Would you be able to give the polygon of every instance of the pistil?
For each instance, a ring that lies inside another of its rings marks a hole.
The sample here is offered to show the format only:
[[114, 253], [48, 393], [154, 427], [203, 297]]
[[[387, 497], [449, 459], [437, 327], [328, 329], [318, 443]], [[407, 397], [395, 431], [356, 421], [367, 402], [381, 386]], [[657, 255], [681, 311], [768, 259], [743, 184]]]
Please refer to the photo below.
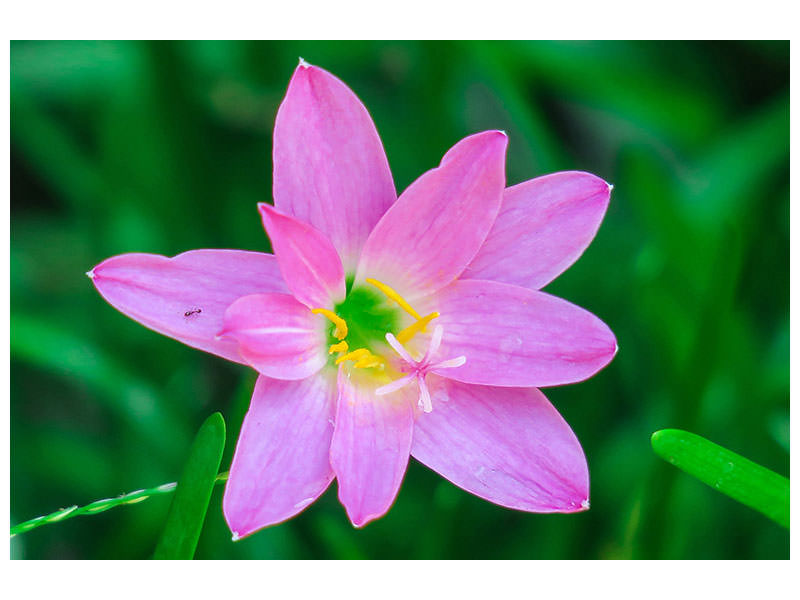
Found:
[[440, 325], [435, 327], [428, 349], [421, 360], [416, 361], [402, 345], [397, 338], [390, 333], [386, 333], [386, 340], [402, 359], [406, 363], [400, 368], [409, 374], [377, 389], [375, 393], [379, 396], [394, 392], [406, 386], [414, 381], [418, 382], [419, 394], [418, 406], [425, 412], [431, 412], [433, 408], [429, 389], [426, 382], [426, 377], [429, 372], [446, 368], [456, 368], [466, 363], [466, 357], [462, 356], [433, 363], [433, 356], [438, 352], [443, 336], [443, 329]]

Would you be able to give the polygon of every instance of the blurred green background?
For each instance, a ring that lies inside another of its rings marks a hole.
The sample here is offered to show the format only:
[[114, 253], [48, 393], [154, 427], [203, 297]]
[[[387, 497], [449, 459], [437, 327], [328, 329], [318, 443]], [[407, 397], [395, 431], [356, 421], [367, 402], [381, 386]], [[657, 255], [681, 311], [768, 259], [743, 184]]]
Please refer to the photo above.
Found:
[[[650, 433], [669, 426], [691, 430], [787, 476], [789, 467], [789, 45], [781, 42], [530, 43], [526, 42], [11, 42], [11, 523], [66, 507], [177, 479], [194, 433], [211, 411], [222, 410], [230, 432], [222, 467], [226, 470], [254, 381], [252, 372], [155, 334], [115, 311], [101, 299], [83, 273], [108, 256], [135, 251], [172, 255], [199, 247], [269, 250], [255, 204], [271, 198], [271, 134], [274, 118], [299, 55], [335, 73], [359, 95], [374, 117], [400, 192], [461, 137], [482, 129], [501, 128], [509, 133], [508, 184], [564, 168], [590, 171], [615, 184], [610, 210], [596, 239], [579, 262], [546, 289], [599, 315], [617, 334], [620, 352], [609, 367], [586, 383], [545, 390], [582, 442], [591, 472], [591, 511], [575, 515], [537, 515], [505, 510], [467, 494], [412, 460], [398, 499], [388, 515], [359, 531], [351, 528], [333, 487], [303, 515], [234, 544], [221, 514], [221, 485], [215, 490], [196, 557], [200, 558], [789, 558], [789, 532], [659, 460], [650, 450]], [[166, 496], [47, 526], [11, 539], [12, 558], [148, 558], [154, 549], [172, 497]]]

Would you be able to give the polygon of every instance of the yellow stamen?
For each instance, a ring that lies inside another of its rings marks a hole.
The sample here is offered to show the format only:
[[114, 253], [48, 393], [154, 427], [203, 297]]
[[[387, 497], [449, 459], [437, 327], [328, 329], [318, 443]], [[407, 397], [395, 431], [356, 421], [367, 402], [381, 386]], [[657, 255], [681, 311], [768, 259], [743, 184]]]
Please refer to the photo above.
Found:
[[377, 280], [368, 277], [365, 281], [370, 284], [376, 287], [390, 299], [394, 301], [411, 316], [418, 320], [422, 318], [396, 291], [387, 285]]
[[316, 308], [311, 310], [312, 313], [317, 314], [321, 314], [330, 320], [335, 326], [334, 337], [342, 341], [347, 336], [348, 330], [346, 322], [332, 311], [322, 308]]
[[354, 364], [354, 368], [369, 368], [376, 367], [382, 369], [384, 365], [383, 359], [375, 355], [371, 355], [360, 360]]
[[414, 335], [425, 330], [426, 325], [441, 314], [437, 312], [433, 312], [422, 318], [420, 318], [409, 326], [398, 333], [396, 337], [399, 342], [404, 344], [413, 338]]
[[382, 369], [385, 361], [380, 357], [373, 354], [366, 348], [359, 348], [355, 350], [339, 357], [335, 362], [337, 365], [343, 362], [350, 360], [354, 361], [354, 368], [368, 368], [377, 367]]
[[343, 340], [344, 341], [331, 345], [328, 352], [329, 354], [333, 354], [335, 352], [347, 352], [349, 347], [347, 341]]
[[365, 348], [359, 348], [342, 356], [341, 356], [336, 359], [335, 364], [337, 365], [345, 361], [351, 360], [358, 361], [371, 357], [373, 355]]

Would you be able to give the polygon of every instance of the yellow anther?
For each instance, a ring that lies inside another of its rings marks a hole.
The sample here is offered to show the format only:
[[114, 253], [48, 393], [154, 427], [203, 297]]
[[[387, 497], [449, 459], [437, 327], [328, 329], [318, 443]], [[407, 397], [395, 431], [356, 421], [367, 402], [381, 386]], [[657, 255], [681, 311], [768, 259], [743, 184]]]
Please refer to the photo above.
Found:
[[343, 319], [330, 310], [322, 308], [316, 308], [311, 310], [312, 313], [317, 314], [321, 314], [331, 321], [335, 326], [334, 337], [342, 341], [347, 336], [348, 330], [347, 324], [344, 319]]
[[375, 355], [371, 355], [360, 360], [354, 364], [354, 368], [383, 368], [384, 363], [383, 359]]
[[387, 285], [377, 280], [368, 277], [365, 281], [370, 284], [376, 287], [390, 299], [394, 301], [411, 316], [418, 320], [422, 318], [396, 291]]
[[373, 356], [366, 348], [359, 348], [342, 356], [341, 356], [336, 359], [335, 364], [339, 364], [345, 361], [351, 360], [358, 361]]
[[376, 367], [383, 368], [384, 360], [380, 357], [373, 354], [366, 348], [359, 348], [336, 359], [335, 364], [339, 364], [345, 361], [352, 360], [355, 368], [369, 368]]
[[434, 319], [441, 315], [437, 312], [433, 312], [416, 321], [408, 327], [399, 332], [396, 337], [399, 342], [404, 344], [413, 338], [418, 333], [424, 331], [427, 324]]
[[343, 340], [344, 341], [331, 345], [328, 352], [329, 354], [333, 354], [335, 352], [347, 352], [349, 347], [347, 341]]

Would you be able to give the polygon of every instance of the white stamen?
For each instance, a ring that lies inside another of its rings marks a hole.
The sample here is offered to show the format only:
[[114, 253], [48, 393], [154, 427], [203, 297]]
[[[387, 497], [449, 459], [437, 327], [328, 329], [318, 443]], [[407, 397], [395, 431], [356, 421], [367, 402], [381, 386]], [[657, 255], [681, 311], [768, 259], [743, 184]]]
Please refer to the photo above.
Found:
[[307, 69], [311, 67], [312, 66], [301, 57], [297, 57], [299, 58], [299, 62], [298, 66]]
[[466, 357], [462, 355], [458, 357], [450, 359], [445, 360], [430, 366], [431, 370], [437, 369], [448, 368], [453, 368], [462, 366], [466, 361]]
[[584, 509], [589, 509], [590, 507], [590, 503], [588, 499], [584, 499], [581, 503], [581, 507]]
[[420, 375], [418, 378], [420, 392], [420, 396], [418, 404], [423, 411], [427, 413], [432, 412], [432, 406], [430, 393], [427, 385], [425, 381], [424, 375]]
[[426, 363], [429, 361], [438, 350], [441, 344], [443, 333], [443, 328], [441, 325], [437, 325], [434, 330], [433, 334], [430, 341], [428, 349], [425, 354], [421, 362]]
[[93, 269], [87, 272], [86, 271], [86, 275], [91, 279], [93, 279], [95, 278], [95, 274]]
[[240, 540], [241, 539], [239, 534], [238, 533], [234, 531], [232, 534], [232, 541], [235, 542]]
[[385, 337], [387, 341], [394, 350], [407, 362], [411, 364], [415, 364], [416, 362], [402, 345], [396, 338], [392, 333], [387, 333]]
[[411, 374], [396, 380], [386, 385], [376, 389], [375, 392], [376, 395], [380, 396], [388, 394], [398, 390], [404, 387], [413, 381], [417, 377], [413, 374]]

